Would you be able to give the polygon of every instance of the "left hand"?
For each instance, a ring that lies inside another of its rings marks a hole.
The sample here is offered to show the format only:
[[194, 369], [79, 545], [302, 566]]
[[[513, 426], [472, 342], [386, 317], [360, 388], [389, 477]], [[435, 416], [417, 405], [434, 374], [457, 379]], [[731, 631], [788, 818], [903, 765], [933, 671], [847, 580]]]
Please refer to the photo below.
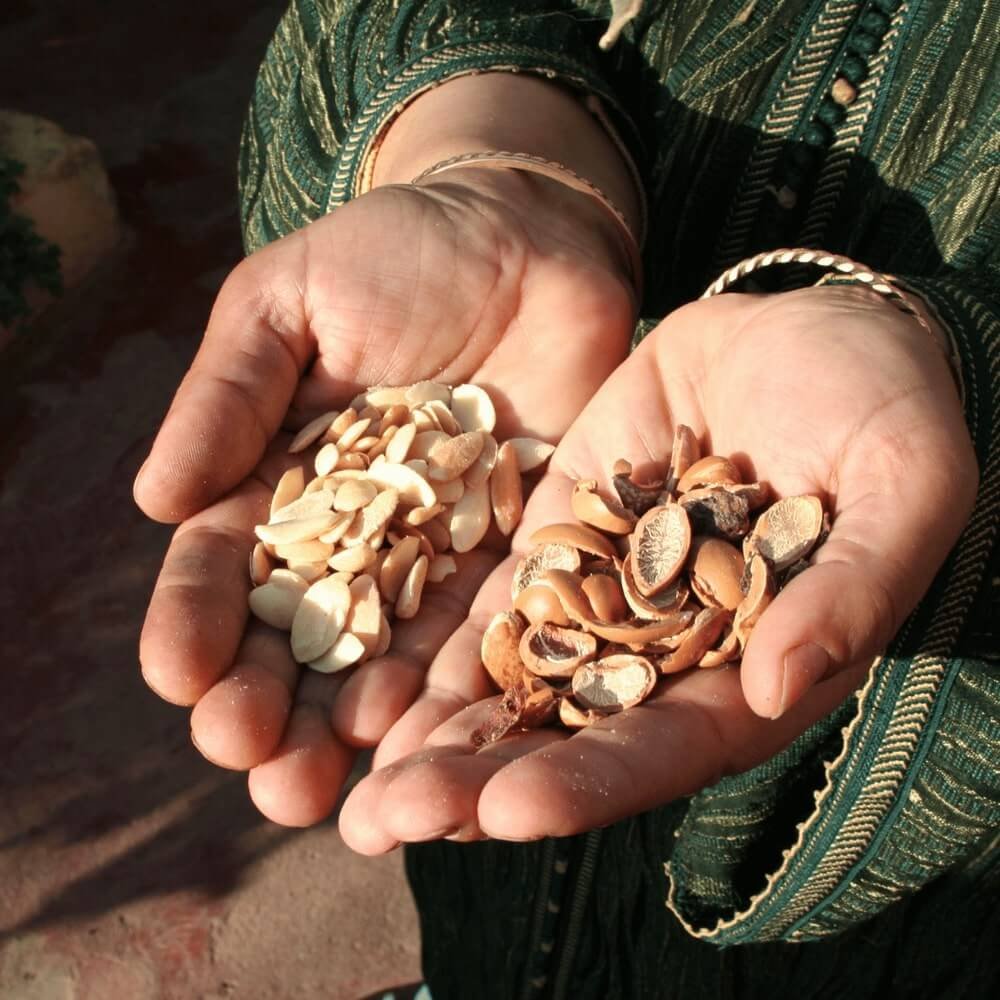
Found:
[[[465, 624], [446, 643], [430, 669], [424, 694], [385, 737], [375, 757], [376, 770], [356, 787], [341, 810], [340, 827], [346, 842], [361, 853], [378, 854], [403, 843], [442, 838], [527, 840], [575, 834], [652, 808], [764, 762], [834, 708], [855, 688], [929, 586], [971, 513], [977, 482], [976, 460], [947, 363], [929, 335], [914, 320], [860, 287], [823, 287], [770, 296], [728, 295], [687, 305], [667, 318], [608, 380], [567, 433], [527, 507], [510, 556], [484, 584]], [[805, 570], [780, 593], [757, 624], [741, 664], [671, 676], [641, 705], [573, 734], [555, 727], [514, 734], [475, 753], [468, 738], [498, 700], [479, 659], [480, 638], [493, 613], [510, 608], [510, 578], [532, 532], [545, 524], [570, 520], [569, 495], [576, 479], [597, 478], [607, 489], [614, 460], [626, 457], [641, 475], [653, 464], [662, 474], [677, 422], [690, 425], [709, 452], [734, 457], [746, 475], [768, 482], [777, 496], [811, 493], [821, 496], [833, 520], [832, 532]]]

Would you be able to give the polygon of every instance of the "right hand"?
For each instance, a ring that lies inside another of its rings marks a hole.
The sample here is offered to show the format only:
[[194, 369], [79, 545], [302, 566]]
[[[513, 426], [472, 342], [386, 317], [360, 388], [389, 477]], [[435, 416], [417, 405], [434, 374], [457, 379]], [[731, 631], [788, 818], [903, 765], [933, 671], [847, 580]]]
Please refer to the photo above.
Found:
[[152, 596], [139, 648], [144, 677], [161, 698], [192, 707], [192, 739], [207, 758], [224, 767], [250, 770], [250, 795], [269, 819], [295, 826], [315, 823], [331, 812], [358, 746], [375, 745], [423, 687], [425, 669], [451, 631], [462, 622], [478, 585], [504, 553], [484, 550], [461, 558], [461, 572], [429, 590], [419, 620], [398, 625], [390, 653], [345, 675], [319, 675], [293, 663], [286, 636], [247, 617], [248, 557], [278, 474], [290, 463], [278, 428], [345, 404], [359, 389], [376, 384], [406, 384], [430, 377], [450, 384], [471, 380], [488, 388], [497, 405], [499, 437], [525, 433], [556, 441], [627, 352], [634, 307], [624, 259], [609, 223], [586, 197], [529, 174], [460, 169], [434, 185], [381, 187], [247, 258], [232, 272], [219, 293], [202, 345], [178, 391], [134, 487], [138, 505], [153, 519], [179, 524]]

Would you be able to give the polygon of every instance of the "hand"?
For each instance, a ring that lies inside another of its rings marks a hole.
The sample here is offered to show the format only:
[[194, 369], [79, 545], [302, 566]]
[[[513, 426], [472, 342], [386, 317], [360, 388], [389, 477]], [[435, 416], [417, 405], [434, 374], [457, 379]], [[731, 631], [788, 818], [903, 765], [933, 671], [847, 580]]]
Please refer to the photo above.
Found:
[[[290, 656], [286, 637], [254, 621], [247, 626], [248, 556], [282, 463], [285, 440], [275, 437], [290, 405], [292, 423], [344, 403], [367, 384], [405, 384], [429, 377], [452, 383], [473, 380], [489, 388], [497, 401], [499, 435], [526, 433], [556, 440], [626, 352], [634, 308], [612, 228], [590, 200], [555, 183], [528, 175], [464, 169], [437, 185], [380, 188], [246, 259], [229, 277], [218, 296], [202, 346], [179, 390], [134, 488], [137, 502], [153, 519], [180, 522], [150, 603], [139, 650], [146, 680], [165, 700], [194, 707], [191, 735], [205, 756], [223, 766], [250, 770], [250, 793], [265, 814], [281, 823], [310, 824], [330, 813], [354, 755], [342, 739], [361, 746], [377, 742], [422, 686], [423, 670], [449, 631], [465, 617], [467, 598], [500, 555], [481, 552], [462, 559], [462, 571], [427, 599], [427, 616], [396, 631], [396, 651], [344, 677], [303, 674]], [[330, 729], [334, 712], [340, 739]]]
[[428, 689], [388, 734], [376, 756], [377, 770], [354, 789], [340, 813], [346, 843], [364, 853], [381, 853], [401, 842], [449, 837], [524, 840], [578, 833], [654, 807], [762, 763], [835, 707], [857, 686], [929, 585], [970, 515], [978, 479], [975, 458], [946, 362], [925, 329], [864, 289], [825, 287], [771, 296], [726, 295], [686, 306], [669, 317], [611, 377], [564, 438], [527, 507], [513, 547], [523, 552], [534, 529], [570, 519], [569, 494], [577, 478], [596, 478], [607, 486], [613, 462], [626, 457], [643, 479], [653, 465], [662, 476], [676, 422], [688, 423], [712, 453], [735, 457], [747, 476], [766, 481], [777, 495], [818, 494], [832, 515], [832, 531], [807, 568], [784, 588], [756, 625], [741, 665], [675, 674], [645, 703], [572, 735], [552, 727], [513, 735], [474, 753], [468, 738], [497, 701], [483, 669], [475, 669], [481, 632], [496, 611], [510, 608], [510, 581], [517, 555], [509, 557], [486, 581], [464, 626], [449, 639], [428, 673]]

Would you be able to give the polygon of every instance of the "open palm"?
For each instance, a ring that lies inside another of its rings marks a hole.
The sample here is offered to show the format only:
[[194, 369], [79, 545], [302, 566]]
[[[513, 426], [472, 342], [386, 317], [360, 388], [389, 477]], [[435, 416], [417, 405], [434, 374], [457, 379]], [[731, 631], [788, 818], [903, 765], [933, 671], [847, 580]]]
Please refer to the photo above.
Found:
[[788, 584], [756, 625], [741, 665], [672, 675], [645, 703], [574, 734], [552, 728], [521, 733], [474, 752], [469, 737], [497, 701], [484, 670], [477, 667], [480, 636], [495, 611], [509, 608], [514, 555], [489, 576], [464, 626], [449, 639], [428, 673], [428, 689], [387, 735], [376, 756], [377, 770], [353, 790], [340, 815], [346, 842], [364, 853], [384, 852], [399, 843], [443, 837], [526, 839], [567, 835], [609, 823], [682, 796], [767, 759], [835, 707], [856, 685], [925, 591], [968, 518], [976, 486], [975, 460], [946, 363], [925, 330], [863, 289], [817, 288], [775, 296], [727, 295], [687, 306], [669, 317], [613, 375], [566, 435], [530, 502], [513, 545], [523, 552], [533, 531], [547, 523], [571, 520], [569, 498], [575, 480], [594, 477], [607, 486], [614, 460], [626, 457], [640, 473], [664, 470], [676, 423], [688, 423], [713, 453], [734, 457], [746, 475], [769, 483], [776, 495], [820, 494], [833, 516], [833, 530], [807, 569]]
[[[194, 707], [191, 735], [204, 754], [222, 766], [251, 770], [251, 793], [263, 812], [282, 823], [313, 823], [330, 812], [355, 753], [331, 730], [331, 711], [354, 743], [376, 742], [421, 689], [424, 669], [451, 630], [464, 619], [470, 595], [503, 553], [470, 553], [447, 585], [428, 589], [427, 603], [441, 612], [396, 630], [391, 652], [355, 671], [344, 705], [337, 705], [342, 676], [303, 675], [290, 656], [286, 636], [247, 618], [247, 560], [277, 477], [288, 462], [279, 428], [341, 405], [368, 384], [406, 384], [431, 377], [444, 382], [474, 381], [489, 388], [497, 404], [499, 437], [525, 433], [557, 440], [626, 352], [633, 306], [621, 254], [597, 218], [593, 227], [568, 222], [588, 206], [562, 202], [582, 197], [536, 177], [466, 170], [459, 183], [379, 189], [257, 253], [236, 268], [219, 294], [204, 340], [135, 484], [137, 502], [151, 518], [180, 523], [153, 594], [139, 650], [147, 683], [165, 699]], [[366, 694], [374, 688], [384, 693], [374, 705]]]

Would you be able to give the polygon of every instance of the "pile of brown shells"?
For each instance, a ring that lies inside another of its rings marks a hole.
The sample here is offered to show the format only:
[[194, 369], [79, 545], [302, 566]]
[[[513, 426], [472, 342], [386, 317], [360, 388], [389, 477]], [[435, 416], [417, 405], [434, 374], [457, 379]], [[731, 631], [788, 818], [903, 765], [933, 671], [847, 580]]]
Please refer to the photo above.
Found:
[[636, 483], [628, 461], [615, 463], [612, 480], [617, 498], [600, 493], [595, 480], [577, 481], [570, 503], [577, 522], [549, 525], [531, 535], [532, 550], [517, 564], [511, 588], [513, 607], [496, 615], [483, 635], [482, 663], [503, 697], [489, 718], [472, 736], [476, 747], [495, 741], [513, 730], [534, 728], [557, 721], [570, 728], [581, 728], [638, 704], [651, 695], [661, 677], [691, 668], [714, 668], [739, 660], [755, 624], [782, 586], [803, 567], [829, 529], [821, 501], [815, 496], [789, 496], [768, 505], [769, 489], [760, 482], [745, 483], [733, 461], [717, 455], [700, 456], [697, 438], [688, 426], [676, 429], [667, 477], [662, 482]]

